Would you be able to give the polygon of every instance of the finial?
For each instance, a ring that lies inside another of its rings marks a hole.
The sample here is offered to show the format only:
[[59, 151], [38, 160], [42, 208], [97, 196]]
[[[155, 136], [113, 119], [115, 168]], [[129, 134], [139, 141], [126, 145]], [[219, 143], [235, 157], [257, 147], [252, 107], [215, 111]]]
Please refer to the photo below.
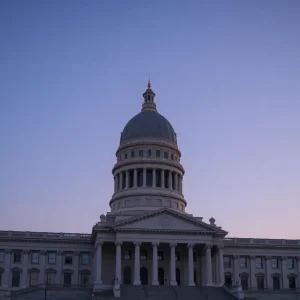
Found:
[[150, 79], [149, 77], [148, 84], [148, 88], [150, 89], [151, 88], [151, 84]]

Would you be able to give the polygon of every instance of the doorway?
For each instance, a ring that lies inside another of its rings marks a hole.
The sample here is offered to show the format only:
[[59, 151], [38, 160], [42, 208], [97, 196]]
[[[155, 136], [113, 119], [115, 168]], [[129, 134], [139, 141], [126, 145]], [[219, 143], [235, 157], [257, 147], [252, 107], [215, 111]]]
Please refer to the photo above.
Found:
[[129, 285], [132, 284], [131, 268], [128, 266], [126, 266], [123, 271], [123, 275], [124, 283], [125, 284]]
[[176, 281], [178, 286], [182, 285], [181, 284], [180, 277], [180, 269], [178, 268], [176, 268]]

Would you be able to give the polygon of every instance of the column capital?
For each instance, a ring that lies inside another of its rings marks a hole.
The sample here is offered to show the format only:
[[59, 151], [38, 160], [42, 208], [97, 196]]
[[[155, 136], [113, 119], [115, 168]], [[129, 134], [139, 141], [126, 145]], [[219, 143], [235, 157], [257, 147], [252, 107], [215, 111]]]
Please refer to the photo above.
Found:
[[134, 244], [136, 246], [141, 246], [142, 242], [138, 241], [135, 241]]
[[271, 260], [273, 258], [270, 256], [266, 256], [265, 259], [267, 260]]
[[[3, 252], [7, 253], [11, 253], [12, 251], [12, 249], [5, 249], [5, 251]], [[300, 258], [300, 257], [299, 256], [299, 258]]]
[[103, 243], [103, 241], [98, 240], [97, 242], [96, 240], [95, 247], [95, 248], [99, 247], [97, 246], [102, 247]]
[[282, 256], [281, 259], [282, 261], [286, 261], [288, 258], [286, 256]]
[[63, 255], [64, 253], [64, 251], [60, 250], [59, 249], [56, 253], [58, 254], [56, 255]]
[[213, 246], [212, 244], [206, 244], [205, 246], [205, 250], [210, 249], [211, 250]]
[[115, 244], [117, 246], [122, 246], [123, 242], [124, 241], [116, 241]]
[[24, 250], [22, 251], [24, 255], [28, 255], [30, 251], [28, 250]]
[[79, 256], [80, 255], [80, 251], [75, 251], [73, 252], [74, 256]]
[[47, 250], [43, 250], [39, 253], [41, 253], [41, 255], [46, 255], [47, 254]]
[[218, 244], [217, 247], [218, 250], [223, 250], [224, 249], [224, 245], [222, 244]]
[[175, 248], [177, 245], [177, 243], [169, 243], [169, 244], [171, 248]]
[[255, 255], [251, 255], [250, 258], [251, 260], [255, 260], [256, 258], [256, 256]]
[[235, 260], [239, 259], [240, 256], [238, 255], [233, 255], [233, 259]]
[[188, 243], [187, 246], [187, 248], [192, 248], [193, 249], [195, 245], [194, 243]]
[[[158, 247], [159, 246], [159, 242], [152, 242], [152, 244], [153, 248], [154, 246]], [[300, 257], [299, 258], [300, 260]]]

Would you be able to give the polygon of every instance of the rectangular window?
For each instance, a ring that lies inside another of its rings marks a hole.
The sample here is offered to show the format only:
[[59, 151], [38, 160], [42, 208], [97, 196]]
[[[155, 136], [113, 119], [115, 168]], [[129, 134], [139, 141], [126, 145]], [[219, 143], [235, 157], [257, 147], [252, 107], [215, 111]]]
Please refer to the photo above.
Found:
[[148, 149], [147, 152], [147, 156], [150, 157], [151, 157], [152, 154], [151, 149]]
[[40, 253], [38, 252], [32, 252], [31, 255], [31, 263], [34, 264], [38, 264], [39, 262]]
[[48, 255], [48, 264], [56, 264], [56, 253], [54, 252], [49, 252]]
[[141, 251], [140, 252], [140, 259], [143, 260], [147, 260], [147, 251], [143, 250]]
[[0, 250], [0, 262], [4, 262], [4, 251]]
[[223, 261], [224, 259], [224, 268], [231, 268], [231, 257], [229, 256], [224, 256]]
[[48, 272], [47, 274], [46, 283], [49, 284], [54, 284], [55, 282], [55, 273], [53, 272]]
[[288, 258], [287, 263], [288, 270], [289, 269], [294, 269], [295, 267], [295, 258]]
[[257, 288], [260, 290], [264, 290], [264, 277], [262, 276], [257, 276]]
[[13, 254], [13, 262], [16, 263], [21, 263], [21, 252], [19, 251], [15, 251]]
[[263, 267], [263, 258], [261, 257], [256, 257], [256, 269], [262, 269]]
[[135, 157], [135, 151], [131, 151], [131, 156], [132, 158]]
[[30, 286], [34, 286], [38, 284], [38, 273], [36, 272], [30, 272]]
[[171, 154], [171, 160], [174, 160], [174, 156], [175, 155]]
[[131, 251], [129, 250], [126, 251], [125, 249], [123, 259], [126, 260], [131, 260]]
[[124, 159], [127, 159], [128, 158], [128, 154], [126, 152], [124, 155]]
[[65, 256], [65, 264], [72, 264], [73, 257], [72, 253], [66, 253]]
[[89, 254], [88, 253], [85, 253], [81, 254], [81, 264], [84, 265], [88, 265], [89, 263]]
[[164, 260], [163, 251], [158, 251], [158, 260]]
[[272, 258], [272, 268], [275, 269], [279, 268], [279, 259], [277, 258]]
[[240, 257], [239, 264], [240, 264], [240, 268], [247, 268], [247, 258], [245, 257]]
[[70, 272], [65, 272], [64, 275], [64, 285], [71, 285], [71, 281], [72, 275]]
[[143, 157], [144, 155], [144, 151], [143, 150], [139, 150], [139, 157]]
[[167, 159], [168, 159], [168, 152], [164, 152], [164, 158]]
[[18, 271], [13, 271], [12, 274], [12, 287], [19, 287], [20, 281], [20, 272]]
[[180, 261], [180, 252], [178, 251], [175, 252], [175, 257], [176, 261]]
[[156, 150], [156, 157], [160, 157], [160, 150]]

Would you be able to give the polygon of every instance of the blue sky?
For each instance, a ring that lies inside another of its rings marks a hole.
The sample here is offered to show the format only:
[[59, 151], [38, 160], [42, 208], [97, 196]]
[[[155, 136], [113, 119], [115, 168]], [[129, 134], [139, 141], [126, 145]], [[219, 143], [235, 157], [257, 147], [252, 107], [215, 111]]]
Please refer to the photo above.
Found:
[[159, 112], [169, 119], [176, 131], [186, 173], [183, 185], [184, 194], [188, 203], [187, 211], [208, 220], [212, 215], [217, 223], [230, 232], [230, 236], [253, 237], [298, 238], [300, 200], [300, 120], [300, 5], [299, 1], [232, 1], [157, 1], [57, 1], [31, 1], [2, 0], [0, 4], [0, 134], [1, 138], [0, 157], [0, 229], [43, 231], [89, 232], [101, 214], [110, 210], [108, 204], [113, 192], [113, 179], [111, 173], [121, 132], [127, 121], [141, 109], [142, 97], [150, 74]]

